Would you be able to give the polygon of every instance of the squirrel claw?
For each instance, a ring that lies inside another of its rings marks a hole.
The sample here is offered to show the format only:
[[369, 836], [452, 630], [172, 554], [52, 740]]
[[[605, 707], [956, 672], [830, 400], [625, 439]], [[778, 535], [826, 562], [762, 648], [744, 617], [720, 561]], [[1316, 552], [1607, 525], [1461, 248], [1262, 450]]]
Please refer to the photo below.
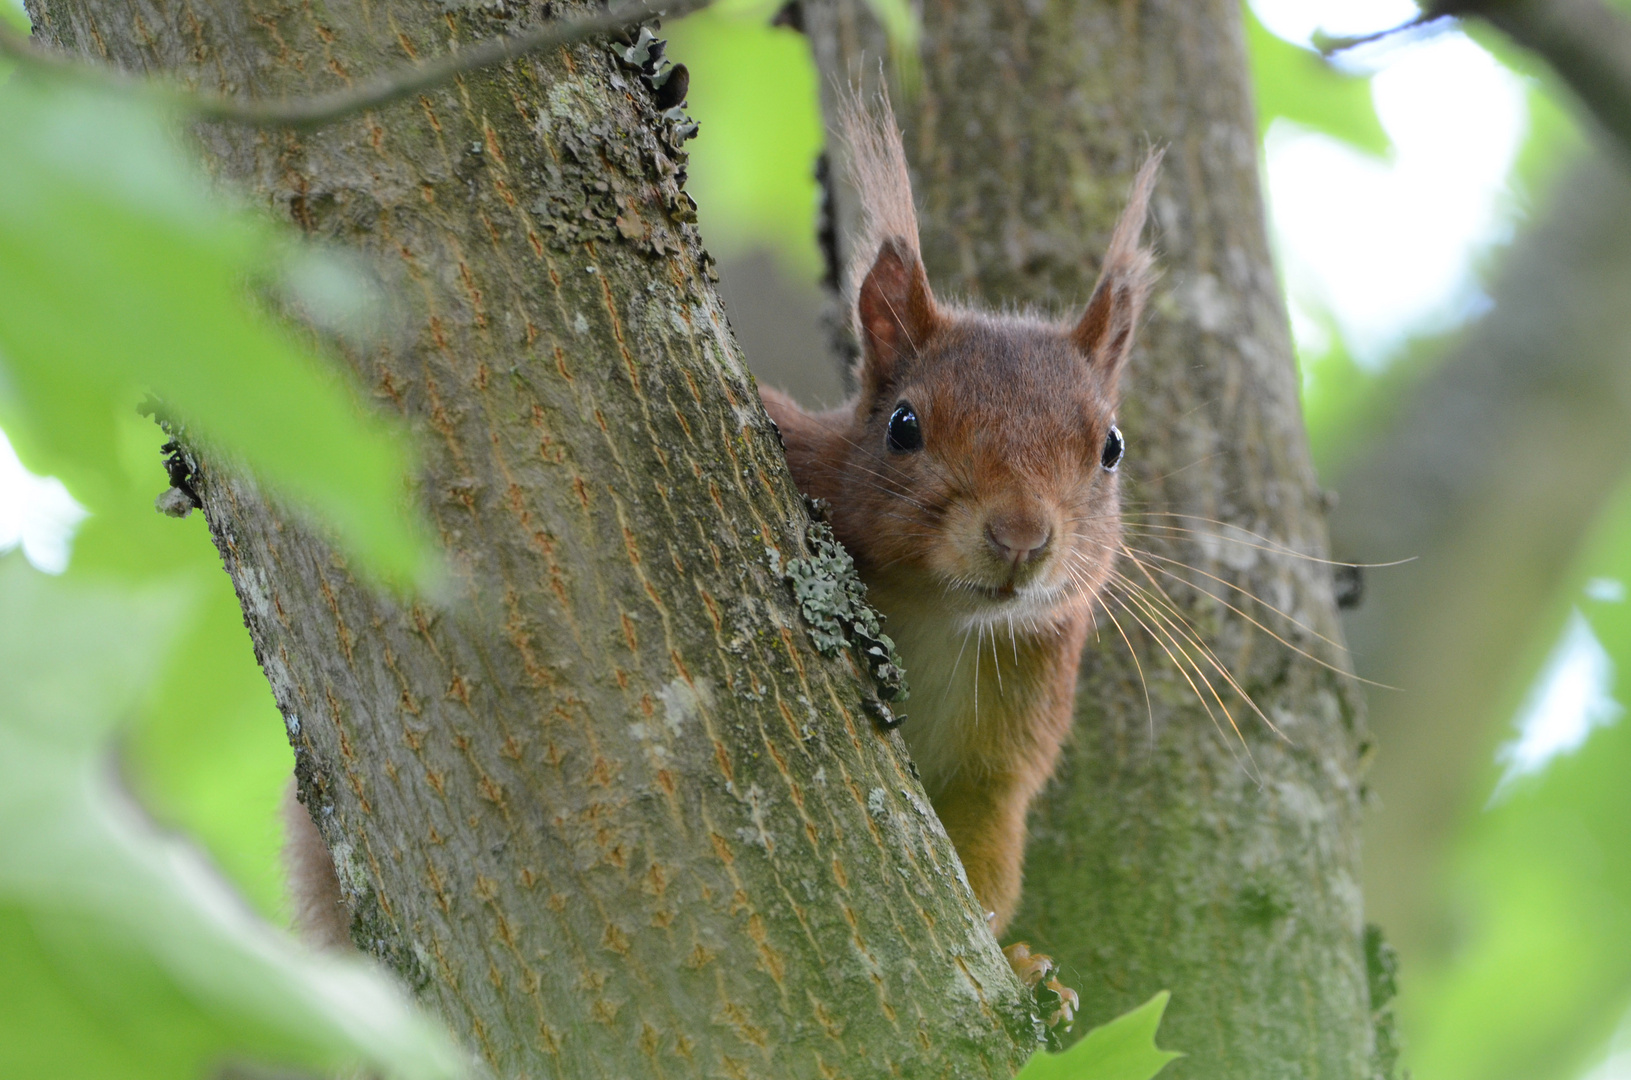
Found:
[[1066, 1032], [1071, 1029], [1079, 1003], [1079, 997], [1075, 991], [1061, 983], [1055, 976], [1058, 967], [1050, 956], [1040, 953], [1033, 953], [1026, 942], [1017, 942], [1004, 949], [1004, 955], [1014, 972], [1033, 997], [1039, 1013], [1052, 1034]]
[[1072, 1028], [1075, 1016], [1079, 1006], [1079, 996], [1075, 991], [1059, 982], [1057, 978], [1050, 978], [1044, 986], [1035, 993], [1040, 1004], [1045, 993], [1052, 994], [1056, 1001], [1056, 1006], [1044, 1016], [1044, 1021], [1049, 1028], [1062, 1032], [1069, 1032]]
[[1002, 951], [1016, 975], [1028, 990], [1033, 991], [1054, 972], [1055, 965], [1051, 957], [1040, 953], [1032, 953], [1027, 942], [1015, 942]]

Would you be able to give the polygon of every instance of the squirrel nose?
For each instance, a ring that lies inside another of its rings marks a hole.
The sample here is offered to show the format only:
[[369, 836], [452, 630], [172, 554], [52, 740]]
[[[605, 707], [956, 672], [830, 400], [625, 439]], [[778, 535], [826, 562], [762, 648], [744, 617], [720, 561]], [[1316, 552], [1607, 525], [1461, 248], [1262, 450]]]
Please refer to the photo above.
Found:
[[1026, 515], [997, 515], [988, 520], [985, 531], [987, 541], [1000, 558], [1017, 566], [1035, 557], [1045, 549], [1051, 538], [1051, 529], [1044, 520]]

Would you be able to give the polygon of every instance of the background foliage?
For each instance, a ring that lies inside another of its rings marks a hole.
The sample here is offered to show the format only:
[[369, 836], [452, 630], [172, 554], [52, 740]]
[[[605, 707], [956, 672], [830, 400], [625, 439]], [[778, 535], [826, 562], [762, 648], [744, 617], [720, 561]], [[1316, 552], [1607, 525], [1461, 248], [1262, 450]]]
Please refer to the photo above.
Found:
[[[110, 100], [69, 85], [0, 74], [0, 424], [22, 464], [72, 494], [1, 463], [0, 552], [0, 599], [0, 1076], [196, 1076], [203, 1063], [246, 1055], [317, 1069], [363, 1058], [398, 1076], [449, 1076], [460, 1062], [439, 1035], [361, 965], [305, 956], [274, 928], [288, 917], [276, 866], [276, 805], [292, 765], [288, 744], [202, 520], [158, 516], [152, 498], [168, 485], [159, 450], [166, 436], [135, 407], [151, 391], [185, 415], [194, 435], [248, 463], [273, 492], [323, 522], [349, 556], [395, 587], [435, 587], [435, 562], [406, 508], [412, 464], [404, 439], [368, 413], [321, 352], [387, 347], [391, 304], [339, 253], [310, 252], [206, 186], [169, 120], [139, 99]], [[1631, 475], [1580, 539], [1545, 616], [1522, 627], [1528, 647], [1475, 739], [1453, 749], [1474, 781], [1449, 822], [1422, 822], [1449, 837], [1373, 918], [1432, 928], [1401, 939], [1399, 1018], [1409, 1068], [1435, 1080], [1631, 1075], [1631, 840], [1631, 728], [1620, 719], [1631, 649]], [[1324, 481], [1334, 488], [1488, 311], [1486, 289], [1512, 246], [1564, 191], [1558, 181], [1588, 144], [1549, 78], [1509, 47], [1479, 35], [1522, 103], [1515, 145], [1493, 178], [1488, 220], [1461, 242], [1465, 280], [1439, 310], [1397, 319], [1383, 334], [1354, 320], [1306, 264], [1309, 228], [1287, 228], [1307, 195], [1286, 163], [1311, 147], [1359, 170], [1403, 169], [1409, 146], [1382, 108], [1388, 69], [1410, 64], [1410, 42], [1371, 48], [1339, 69], [1317, 57], [1274, 4], [1248, 17], [1248, 39], [1303, 371], [1306, 419]], [[668, 27], [670, 54], [692, 68], [691, 111], [701, 122], [690, 182], [737, 324], [764, 379], [834, 393], [831, 370], [805, 370], [821, 352], [813, 164], [822, 142], [814, 69], [796, 32], [771, 26], [764, 4], [730, 4]], [[752, 345], [759, 326], [809, 341], [791, 360]], [[1138, 1019], [1141, 1069], [1164, 1060], [1147, 1043], [1160, 1007]], [[318, 328], [322, 338], [296, 336], [276, 315], [292, 309]], [[1336, 201], [1323, 210], [1335, 222], [1364, 208]], [[1424, 90], [1408, 105], [1426, 115], [1435, 104]], [[0, 18], [27, 26], [6, 0]]]

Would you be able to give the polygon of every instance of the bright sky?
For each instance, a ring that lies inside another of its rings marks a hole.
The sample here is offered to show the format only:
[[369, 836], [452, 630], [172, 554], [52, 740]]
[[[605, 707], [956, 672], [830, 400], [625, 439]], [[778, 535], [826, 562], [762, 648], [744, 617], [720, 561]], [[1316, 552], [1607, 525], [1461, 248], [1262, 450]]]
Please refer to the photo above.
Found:
[[25, 555], [34, 566], [51, 573], [61, 573], [67, 566], [72, 535], [85, 513], [58, 479], [35, 476], [22, 466], [4, 432], [0, 432], [0, 555], [20, 544]]
[[[1273, 221], [1300, 343], [1321, 351], [1320, 313], [1334, 320], [1355, 360], [1376, 368], [1412, 333], [1442, 329], [1475, 313], [1485, 302], [1470, 271], [1477, 255], [1509, 234], [1504, 182], [1525, 132], [1527, 115], [1523, 83], [1460, 32], [1442, 32], [1414, 42], [1371, 47], [1365, 52], [1377, 114], [1395, 147], [1389, 160], [1379, 160], [1328, 137], [1277, 124], [1267, 139], [1266, 160]], [[1266, 27], [1290, 40], [1305, 44], [1316, 28], [1339, 34], [1359, 34], [1399, 25], [1417, 14], [1414, 5], [1396, 0], [1254, 0], [1253, 6]]]
[[1361, 35], [1381, 31], [1404, 24], [1418, 15], [1418, 7], [1409, 0], [1251, 0], [1251, 6], [1263, 24], [1277, 35], [1289, 41], [1307, 45], [1316, 31], [1320, 30], [1333, 35]]
[[[1614, 681], [1614, 663], [1579, 608], [1572, 611], [1562, 635], [1541, 670], [1517, 716], [1518, 737], [1500, 747], [1496, 760], [1506, 767], [1489, 803], [1499, 803], [1517, 779], [1538, 773], [1555, 757], [1578, 750], [1594, 729], [1615, 722], [1624, 710], [1610, 695]], [[1587, 596], [1604, 596], [1609, 579], [1595, 579], [1587, 588]]]

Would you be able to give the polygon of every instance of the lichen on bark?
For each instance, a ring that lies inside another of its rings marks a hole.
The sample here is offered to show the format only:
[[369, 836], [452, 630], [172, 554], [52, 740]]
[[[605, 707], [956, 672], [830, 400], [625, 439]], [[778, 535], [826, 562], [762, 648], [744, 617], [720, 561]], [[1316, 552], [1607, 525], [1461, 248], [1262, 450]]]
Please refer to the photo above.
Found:
[[[883, 630], [884, 617], [866, 600], [867, 588], [858, 576], [853, 560], [823, 519], [812, 523], [805, 536], [809, 553], [783, 561], [777, 551], [770, 549], [771, 569], [790, 583], [816, 649], [827, 657], [851, 647], [874, 681], [880, 701], [870, 703], [870, 711], [887, 727], [898, 726], [899, 721], [883, 702], [905, 702], [910, 695], [904, 667], [893, 640]], [[824, 517], [820, 501], [814, 501], [811, 508]]]

